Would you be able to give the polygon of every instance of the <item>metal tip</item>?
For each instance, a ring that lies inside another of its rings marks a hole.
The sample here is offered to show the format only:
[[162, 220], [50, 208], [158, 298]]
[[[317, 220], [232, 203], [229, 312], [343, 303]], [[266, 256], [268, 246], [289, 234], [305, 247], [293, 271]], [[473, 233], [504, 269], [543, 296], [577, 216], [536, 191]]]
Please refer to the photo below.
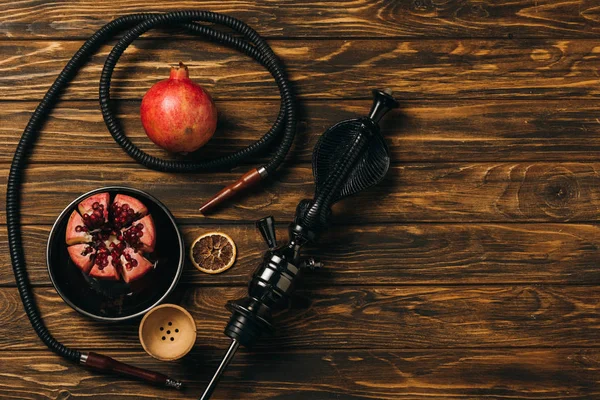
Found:
[[217, 385], [222, 375], [230, 362], [233, 358], [240, 344], [237, 340], [233, 339], [231, 344], [226, 353], [213, 377], [209, 383], [208, 386], [203, 394], [200, 398], [200, 400], [209, 400]]
[[169, 378], [168, 378], [165, 383], [166, 388], [167, 387], [174, 388], [178, 390], [179, 390], [182, 388], [183, 384], [181, 381], [176, 380]]

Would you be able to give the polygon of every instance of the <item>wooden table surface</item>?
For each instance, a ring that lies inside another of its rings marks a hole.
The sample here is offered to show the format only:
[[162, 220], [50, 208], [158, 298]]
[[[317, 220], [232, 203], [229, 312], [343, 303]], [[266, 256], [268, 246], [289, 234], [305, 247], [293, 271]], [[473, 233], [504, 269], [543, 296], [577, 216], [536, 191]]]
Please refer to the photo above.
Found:
[[[373, 88], [392, 87], [403, 106], [384, 120], [383, 129], [394, 162], [384, 183], [335, 206], [335, 226], [323, 238], [318, 253], [327, 268], [308, 276], [289, 309], [277, 318], [278, 333], [251, 351], [240, 350], [215, 394], [214, 399], [600, 399], [599, 301], [600, 115], [600, 7], [597, 1], [522, 0], [506, 1], [481, 0], [195, 1], [63, 1], [21, 0], [0, 3], [0, 182], [4, 187], [15, 146], [35, 106], [81, 42], [114, 17], [135, 12], [202, 8], [243, 18], [265, 36], [286, 65], [297, 92], [301, 110], [299, 130], [292, 155], [272, 183], [208, 218], [196, 211], [203, 200], [248, 168], [247, 164], [231, 172], [183, 175], [153, 172], [135, 163], [113, 142], [102, 120], [97, 99], [99, 73], [110, 46], [103, 47], [67, 90], [41, 134], [26, 173], [22, 214], [25, 253], [34, 291], [46, 323], [58, 340], [82, 350], [100, 352], [186, 380], [187, 390], [179, 393], [89, 372], [52, 354], [37, 338], [24, 313], [11, 271], [5, 227], [0, 232], [0, 399], [81, 398], [128, 399], [198, 398], [229, 342], [222, 332], [228, 317], [224, 302], [243, 296], [247, 282], [265, 248], [253, 225], [255, 219], [274, 214], [282, 238], [299, 200], [312, 196], [310, 152], [319, 134], [337, 121], [367, 113]], [[71, 199], [93, 188], [116, 184], [130, 185], [156, 195], [172, 210], [188, 242], [201, 233], [218, 229], [231, 235], [238, 244], [239, 258], [232, 270], [214, 277], [197, 272], [189, 263], [172, 301], [185, 306], [197, 320], [198, 340], [191, 354], [179, 362], [158, 362], [146, 354], [138, 341], [137, 322], [111, 325], [91, 321], [69, 308], [50, 285], [45, 262], [45, 246], [51, 224]], [[112, 94], [126, 131], [143, 150], [164, 156], [145, 136], [137, 114], [142, 94], [168, 73], [168, 64], [187, 62], [195, 79], [213, 93], [221, 116], [219, 132], [203, 154], [210, 157], [244, 147], [267, 131], [278, 110], [278, 93], [269, 75], [246, 56], [197, 38], [157, 31], [133, 43], [117, 66]], [[1, 207], [0, 222], [5, 225], [5, 207]]]

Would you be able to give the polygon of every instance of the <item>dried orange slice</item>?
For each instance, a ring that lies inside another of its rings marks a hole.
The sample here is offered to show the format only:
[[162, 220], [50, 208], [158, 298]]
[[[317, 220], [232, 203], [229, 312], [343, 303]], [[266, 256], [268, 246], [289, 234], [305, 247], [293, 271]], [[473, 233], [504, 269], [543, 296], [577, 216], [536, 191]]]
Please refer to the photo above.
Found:
[[232, 266], [236, 257], [236, 247], [234, 242], [230, 236], [220, 232], [209, 232], [198, 237], [191, 246], [190, 251], [190, 258], [195, 267], [201, 271], [206, 273], [213, 274], [224, 272]]

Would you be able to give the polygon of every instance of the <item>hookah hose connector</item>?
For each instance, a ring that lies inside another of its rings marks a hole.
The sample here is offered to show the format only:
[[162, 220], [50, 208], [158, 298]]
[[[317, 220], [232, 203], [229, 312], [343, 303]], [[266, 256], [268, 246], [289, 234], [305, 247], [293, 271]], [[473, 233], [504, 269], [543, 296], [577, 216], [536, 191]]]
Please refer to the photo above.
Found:
[[206, 214], [221, 204], [230, 199], [249, 189], [267, 177], [268, 175], [267, 169], [263, 166], [252, 169], [241, 176], [238, 180], [224, 188], [202, 205], [199, 209], [201, 213]]
[[80, 364], [84, 365], [95, 370], [135, 378], [154, 384], [170, 388], [181, 389], [183, 385], [181, 381], [175, 380], [163, 374], [126, 364], [104, 355], [92, 352], [86, 353], [82, 353], [80, 357]]

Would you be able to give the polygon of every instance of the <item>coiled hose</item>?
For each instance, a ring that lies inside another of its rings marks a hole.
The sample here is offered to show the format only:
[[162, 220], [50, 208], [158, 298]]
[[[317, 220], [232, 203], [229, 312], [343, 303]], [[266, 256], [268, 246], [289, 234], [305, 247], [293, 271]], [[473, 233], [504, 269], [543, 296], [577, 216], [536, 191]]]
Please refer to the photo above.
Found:
[[[109, 131], [117, 143], [136, 161], [151, 169], [168, 172], [195, 172], [230, 168], [267, 147], [276, 137], [281, 136], [280, 144], [269, 162], [262, 168], [269, 174], [275, 171], [283, 161], [292, 144], [296, 128], [296, 117], [294, 101], [290, 85], [278, 60], [271, 48], [254, 30], [244, 23], [232, 17], [207, 11], [181, 11], [162, 14], [133, 14], [118, 18], [104, 26], [85, 42], [63, 69], [32, 115], [17, 146], [10, 170], [7, 186], [6, 213], [10, 254], [17, 287], [27, 315], [35, 331], [43, 342], [58, 355], [75, 362], [81, 361], [81, 353], [58, 342], [46, 328], [35, 303], [26, 269], [20, 226], [20, 190], [28, 156], [47, 117], [53, 108], [62, 92], [78, 71], [98, 48], [118, 33], [127, 30], [108, 56], [101, 75], [99, 95], [102, 114]], [[202, 35], [216, 42], [230, 46], [248, 55], [264, 66], [275, 79], [281, 95], [281, 104], [279, 114], [271, 128], [263, 137], [244, 149], [220, 158], [204, 162], [163, 160], [147, 154], [134, 145], [125, 135], [118, 121], [109, 108], [111, 76], [118, 60], [128, 46], [138, 37], [152, 28], [178, 26], [193, 34]], [[242, 37], [219, 31], [196, 22], [213, 23], [229, 27]]]

